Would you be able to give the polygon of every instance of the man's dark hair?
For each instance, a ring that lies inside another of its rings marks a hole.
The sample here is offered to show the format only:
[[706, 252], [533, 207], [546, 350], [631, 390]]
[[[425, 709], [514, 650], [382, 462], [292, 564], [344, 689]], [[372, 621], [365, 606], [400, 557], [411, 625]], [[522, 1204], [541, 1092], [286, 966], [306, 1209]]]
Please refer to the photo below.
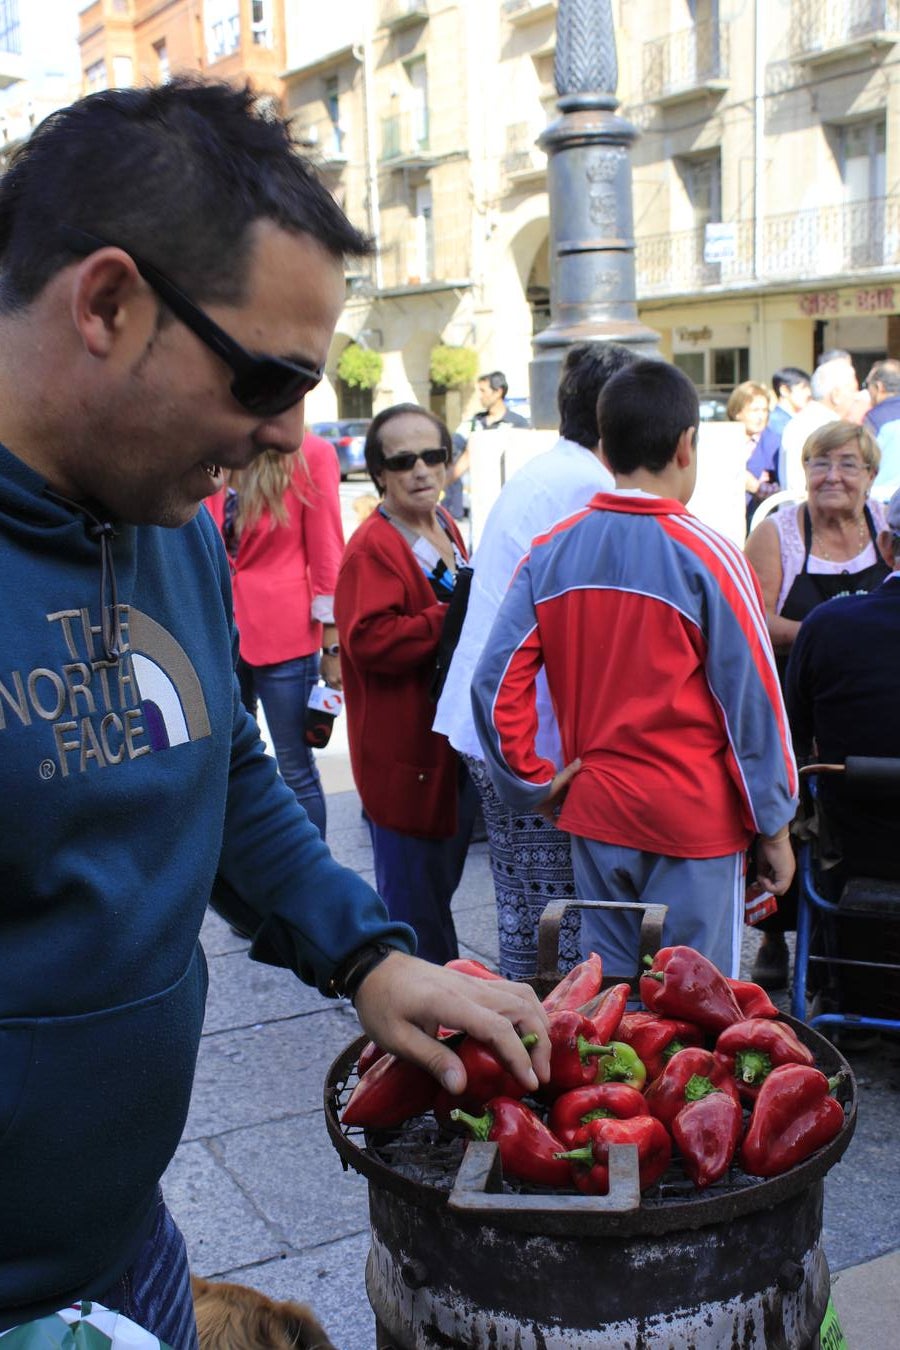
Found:
[[151, 262], [196, 300], [239, 304], [245, 288], [250, 225], [263, 218], [290, 232], [312, 236], [336, 259], [371, 253], [371, 240], [352, 226], [308, 163], [297, 153], [286, 122], [261, 110], [251, 90], [182, 77], [158, 87], [111, 90], [93, 94], [47, 117], [13, 158], [10, 169], [0, 180], [0, 311], [9, 312], [29, 304], [57, 272], [74, 258], [55, 234], [60, 222], [87, 231]]
[[382, 448], [381, 439], [384, 426], [392, 420], [401, 415], [412, 414], [424, 417], [432, 423], [437, 434], [435, 447], [440, 446], [444, 448], [447, 454], [447, 465], [452, 461], [453, 443], [451, 434], [445, 423], [430, 410], [414, 403], [402, 403], [385, 408], [374, 417], [367, 431], [364, 447], [365, 462], [370, 476], [380, 495], [384, 494], [384, 489], [377, 480], [377, 474], [381, 471], [385, 458]]
[[508, 388], [508, 383], [505, 374], [501, 371], [498, 370], [478, 376], [477, 383], [487, 382], [492, 390], [501, 390], [505, 399]]
[[887, 358], [873, 365], [866, 379], [866, 383], [880, 383], [886, 392], [892, 395], [900, 394], [900, 363], [895, 359]]
[[641, 359], [620, 370], [609, 379], [601, 393], [598, 406], [599, 431], [604, 455], [615, 472], [629, 474], [641, 469], [654, 473], [662, 472], [673, 458], [679, 438], [685, 430], [697, 428], [699, 421], [699, 404], [697, 392], [691, 380], [677, 367], [660, 360]]
[[790, 389], [802, 384], [810, 384], [811, 380], [810, 374], [797, 367], [785, 367], [777, 369], [772, 377], [772, 385], [776, 398], [780, 398], [785, 388]]
[[629, 349], [619, 345], [595, 342], [576, 343], [569, 348], [563, 361], [557, 393], [557, 404], [560, 416], [560, 435], [591, 450], [595, 449], [599, 439], [597, 408], [599, 396], [607, 380], [614, 374], [637, 359]]

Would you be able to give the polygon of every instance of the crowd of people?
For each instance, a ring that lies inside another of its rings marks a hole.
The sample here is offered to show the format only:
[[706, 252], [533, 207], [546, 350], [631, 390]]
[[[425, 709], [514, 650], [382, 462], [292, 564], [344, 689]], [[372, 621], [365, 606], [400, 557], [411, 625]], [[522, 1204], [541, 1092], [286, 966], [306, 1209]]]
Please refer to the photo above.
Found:
[[[809, 378], [794, 368], [735, 392], [731, 413], [747, 430], [747, 495], [760, 501], [802, 480], [802, 495], [751, 532], [745, 553], [689, 513], [697, 472], [699, 407], [696, 389], [677, 367], [612, 346], [580, 342], [566, 354], [559, 390], [560, 440], [505, 483], [472, 561], [443, 493], [462, 472], [449, 430], [428, 408], [402, 403], [378, 412], [365, 439], [374, 506], [344, 547], [333, 451], [303, 431], [303, 399], [320, 380], [345, 295], [344, 262], [373, 250], [293, 148], [288, 128], [241, 90], [177, 79], [161, 87], [100, 92], [47, 120], [18, 152], [0, 183], [0, 521], [6, 585], [0, 688], [3, 801], [0, 1020], [0, 1131], [4, 1153], [4, 1222], [0, 1227], [0, 1332], [85, 1298], [115, 1308], [179, 1350], [196, 1347], [186, 1251], [159, 1187], [186, 1120], [207, 988], [199, 931], [208, 903], [251, 940], [252, 958], [287, 968], [327, 997], [348, 997], [370, 1038], [462, 1093], [466, 1070], [437, 1027], [455, 1027], [488, 1044], [527, 1091], [548, 1078], [548, 1016], [525, 983], [477, 979], [445, 967], [457, 950], [451, 907], [480, 801], [497, 900], [501, 974], [523, 980], [535, 969], [537, 917], [549, 899], [607, 900], [563, 928], [564, 959], [597, 949], [612, 977], [636, 974], [635, 903], [667, 903], [666, 943], [689, 942], [736, 975], [748, 853], [763, 885], [785, 897], [796, 865], [789, 835], [799, 788], [794, 750], [855, 747], [857, 684], [872, 701], [861, 750], [900, 754], [893, 694], [900, 542], [900, 495], [893, 492], [900, 439], [900, 364], [874, 365], [862, 400], [848, 356], [830, 352]], [[346, 694], [351, 761], [373, 844], [377, 891], [329, 854], [322, 787], [302, 725], [316, 682]], [[479, 426], [517, 431], [500, 371], [481, 378]], [[262, 703], [277, 759], [266, 755], [254, 717]], [[768, 938], [769, 983], [781, 978], [777, 933]], [[460, 623], [454, 652], [445, 646], [448, 615]]]

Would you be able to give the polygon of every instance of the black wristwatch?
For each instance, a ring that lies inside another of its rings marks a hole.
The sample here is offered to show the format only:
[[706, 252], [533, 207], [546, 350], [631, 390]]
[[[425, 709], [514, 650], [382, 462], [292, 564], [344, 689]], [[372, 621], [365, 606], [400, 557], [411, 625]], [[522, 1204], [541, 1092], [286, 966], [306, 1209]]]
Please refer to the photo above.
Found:
[[382, 942], [371, 942], [360, 947], [338, 966], [329, 983], [329, 991], [333, 996], [349, 998], [354, 1005], [357, 992], [365, 977], [379, 964], [398, 949]]
[[340, 651], [339, 643], [333, 643], [333, 644], [322, 646], [322, 655], [335, 656], [339, 655]]

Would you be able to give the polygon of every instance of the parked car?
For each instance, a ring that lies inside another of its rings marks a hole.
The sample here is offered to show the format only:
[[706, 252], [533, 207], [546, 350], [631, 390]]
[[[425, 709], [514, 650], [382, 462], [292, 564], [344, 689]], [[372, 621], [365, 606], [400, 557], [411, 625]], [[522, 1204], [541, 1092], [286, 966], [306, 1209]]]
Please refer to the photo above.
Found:
[[353, 475], [366, 472], [364, 453], [365, 438], [371, 419], [341, 419], [333, 421], [314, 422], [309, 429], [332, 444], [338, 457], [342, 481]]

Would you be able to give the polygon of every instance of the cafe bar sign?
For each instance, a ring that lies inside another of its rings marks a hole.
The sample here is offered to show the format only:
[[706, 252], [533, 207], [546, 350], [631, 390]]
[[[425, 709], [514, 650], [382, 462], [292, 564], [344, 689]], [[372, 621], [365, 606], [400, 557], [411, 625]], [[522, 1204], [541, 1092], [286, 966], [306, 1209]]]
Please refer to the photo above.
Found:
[[874, 287], [806, 292], [797, 296], [797, 305], [801, 313], [809, 318], [824, 319], [837, 316], [890, 314], [900, 312], [900, 287], [885, 285]]

